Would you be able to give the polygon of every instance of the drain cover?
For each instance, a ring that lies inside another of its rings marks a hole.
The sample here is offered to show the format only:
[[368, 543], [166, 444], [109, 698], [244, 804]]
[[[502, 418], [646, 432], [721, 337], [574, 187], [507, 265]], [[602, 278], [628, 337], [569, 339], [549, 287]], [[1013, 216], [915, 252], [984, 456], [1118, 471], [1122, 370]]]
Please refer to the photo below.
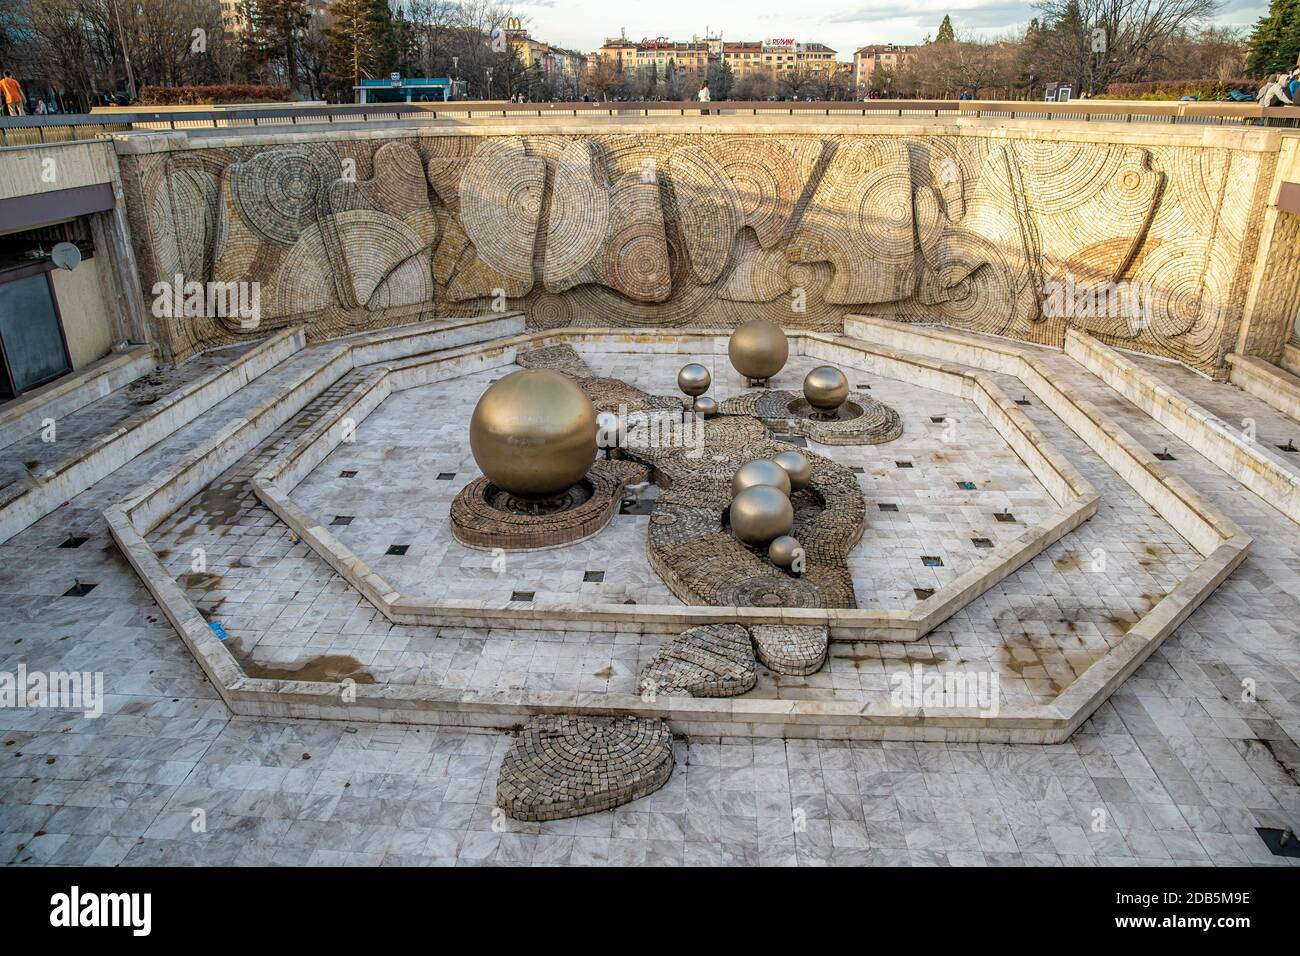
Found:
[[878, 506], [880, 511], [887, 512], [898, 512], [898, 505], [894, 503], [879, 503]]
[[88, 541], [88, 537], [76, 536], [71, 536], [56, 547], [63, 549], [73, 549], [78, 548]]
[[921, 560], [925, 567], [943, 567], [943, 562], [941, 557], [935, 556], [922, 556]]
[[97, 583], [85, 583], [77, 581], [71, 588], [64, 592], [63, 596], [68, 597], [79, 597], [87, 595], [97, 587]]
[[331, 525], [336, 526], [345, 526], [350, 525], [353, 520], [353, 516], [335, 516], [332, 520]]
[[386, 552], [387, 555], [394, 555], [399, 556], [407, 554], [410, 545], [391, 545]]
[[585, 583], [599, 583], [603, 582], [605, 573], [604, 571], [586, 571], [583, 579]]
[[1256, 831], [1272, 853], [1277, 856], [1300, 858], [1300, 839], [1291, 831], [1282, 829], [1257, 827]]
[[922, 600], [923, 601], [933, 596], [934, 592], [934, 589], [928, 588], [914, 588], [914, 594], [918, 600]]

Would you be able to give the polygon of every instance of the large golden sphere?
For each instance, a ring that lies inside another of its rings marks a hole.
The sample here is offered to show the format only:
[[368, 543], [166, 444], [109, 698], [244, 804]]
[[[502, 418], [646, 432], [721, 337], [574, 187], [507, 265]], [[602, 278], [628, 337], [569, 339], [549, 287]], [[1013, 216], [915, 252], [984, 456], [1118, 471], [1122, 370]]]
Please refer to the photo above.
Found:
[[789, 478], [791, 488], [796, 492], [807, 488], [811, 481], [812, 475], [812, 464], [804, 454], [798, 451], [792, 450], [777, 454], [772, 460], [786, 472]]
[[764, 485], [775, 487], [788, 496], [791, 490], [791, 484], [789, 476], [783, 468], [774, 461], [766, 459], [757, 459], [746, 463], [739, 468], [733, 476], [732, 485], [733, 496], [750, 487]]
[[767, 485], [755, 485], [745, 489], [735, 496], [730, 506], [730, 525], [737, 538], [748, 544], [761, 545], [788, 533], [792, 528], [794, 517], [793, 508], [787, 496], [778, 488]]
[[510, 373], [490, 386], [479, 399], [469, 424], [472, 455], [485, 476], [499, 488], [522, 497], [543, 498], [561, 493], [586, 475], [596, 456], [597, 433], [596, 414], [591, 401], [570, 378], [550, 370], [526, 369]]
[[779, 326], [769, 320], [755, 319], [740, 325], [730, 336], [728, 346], [729, 357], [732, 365], [740, 374], [751, 380], [766, 380], [779, 372], [785, 366], [789, 352], [788, 339]]
[[688, 396], [694, 398], [704, 394], [711, 385], [711, 374], [705, 366], [697, 363], [691, 363], [682, 367], [677, 376], [677, 383], [680, 390]]
[[797, 539], [789, 535], [783, 535], [774, 539], [769, 546], [768, 557], [775, 565], [790, 570], [804, 553], [801, 545]]
[[839, 408], [847, 399], [849, 391], [848, 380], [842, 371], [837, 368], [823, 365], [813, 369], [805, 378], [803, 386], [804, 397], [812, 407], [822, 411], [832, 411]]

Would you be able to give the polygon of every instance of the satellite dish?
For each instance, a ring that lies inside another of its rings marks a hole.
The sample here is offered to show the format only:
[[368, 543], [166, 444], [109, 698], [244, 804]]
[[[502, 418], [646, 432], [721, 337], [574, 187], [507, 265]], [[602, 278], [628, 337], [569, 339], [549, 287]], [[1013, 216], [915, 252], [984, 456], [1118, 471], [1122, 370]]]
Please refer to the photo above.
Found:
[[82, 256], [77, 246], [69, 242], [59, 242], [51, 249], [50, 258], [57, 267], [70, 271], [76, 268], [82, 261]]

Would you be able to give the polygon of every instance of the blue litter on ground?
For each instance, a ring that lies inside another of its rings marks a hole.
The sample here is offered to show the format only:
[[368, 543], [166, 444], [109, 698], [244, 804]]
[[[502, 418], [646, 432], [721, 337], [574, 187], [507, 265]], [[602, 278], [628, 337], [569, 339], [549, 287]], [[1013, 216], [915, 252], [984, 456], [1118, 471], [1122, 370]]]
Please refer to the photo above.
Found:
[[218, 638], [223, 641], [227, 640], [228, 635], [222, 624], [218, 621], [213, 621], [208, 623], [211, 629]]

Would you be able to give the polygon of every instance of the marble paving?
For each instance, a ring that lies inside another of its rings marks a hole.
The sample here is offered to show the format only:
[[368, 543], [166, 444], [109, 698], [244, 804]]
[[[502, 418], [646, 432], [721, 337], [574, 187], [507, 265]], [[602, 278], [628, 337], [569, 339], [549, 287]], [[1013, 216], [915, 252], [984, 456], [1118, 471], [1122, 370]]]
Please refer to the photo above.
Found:
[[[109, 539], [98, 510], [236, 418], [294, 375], [310, 355], [294, 357], [0, 548], [0, 668], [102, 671], [107, 695], [103, 717], [39, 708], [0, 708], [0, 860], [15, 865], [69, 864], [792, 865], [1202, 865], [1225, 864], [1297, 865], [1269, 853], [1254, 828], [1300, 826], [1300, 534], [1273, 510], [1064, 356], [1044, 351], [1044, 360], [1149, 448], [1173, 453], [1172, 469], [1256, 537], [1248, 560], [1067, 743], [1049, 747], [691, 738], [675, 740], [677, 769], [663, 789], [614, 811], [547, 823], [495, 822], [495, 782], [509, 735], [448, 729], [232, 717]], [[658, 640], [604, 635], [501, 633], [390, 627], [253, 500], [244, 483], [252, 468], [346, 391], [346, 380], [192, 502], [152, 539], [187, 588], [261, 666], [290, 666], [327, 652], [352, 654], [378, 678], [481, 687], [629, 688]], [[1098, 515], [915, 645], [832, 645], [829, 665], [815, 676], [777, 679], [762, 667], [756, 693], [821, 698], [884, 692], [889, 668], [905, 662], [995, 664], [1004, 700], [1049, 699], [1196, 561], [1191, 549], [1033, 397], [1023, 410], [1103, 494]], [[987, 443], [973, 435], [962, 459], [932, 462], [955, 452], [925, 428], [931, 415], [953, 414], [953, 401], [935, 395], [936, 406], [899, 401], [921, 474], [948, 464], [980, 487], [976, 509], [942, 528], [998, 530], [974, 518], [996, 504], [1022, 519], [1033, 513]], [[868, 504], [899, 499], [897, 537], [943, 533], [912, 530], [912, 513], [933, 521], [924, 478], [863, 466]], [[1268, 422], [1267, 406], [1228, 384], [1177, 380], [1177, 387], [1208, 408], [1229, 407]], [[891, 559], [856, 580], [887, 579]], [[873, 393], [887, 402], [892, 384], [872, 378]], [[639, 358], [607, 371], [635, 378]], [[192, 571], [195, 547], [206, 549], [206, 571]], [[1025, 393], [1014, 379], [1000, 380], [1012, 398]], [[70, 534], [88, 538], [79, 548], [59, 548]], [[912, 576], [896, 587], [931, 586]]]

